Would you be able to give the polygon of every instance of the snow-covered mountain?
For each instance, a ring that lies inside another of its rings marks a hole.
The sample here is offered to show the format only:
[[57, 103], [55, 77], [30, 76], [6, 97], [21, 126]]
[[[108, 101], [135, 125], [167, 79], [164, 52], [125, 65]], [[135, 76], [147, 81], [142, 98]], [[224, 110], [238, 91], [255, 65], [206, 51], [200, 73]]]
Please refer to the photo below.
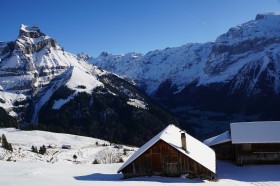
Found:
[[[76, 92], [84, 91], [89, 92], [98, 86], [102, 86], [103, 84], [97, 80], [96, 74], [100, 74], [100, 70], [98, 70], [93, 66], [88, 64], [88, 63], [74, 55], [64, 51], [55, 40], [41, 32], [37, 26], [29, 27], [25, 25], [21, 25], [18, 38], [15, 41], [6, 43], [2, 42], [0, 48], [0, 84], [2, 88], [0, 95], [4, 103], [1, 106], [5, 108], [9, 111], [15, 101], [22, 101], [29, 96], [34, 96], [45, 86], [49, 84], [54, 78], [62, 74], [67, 75], [67, 80], [62, 82], [42, 97], [42, 99], [35, 110], [39, 111], [41, 106], [45, 103], [59, 86], [65, 85]], [[87, 87], [84, 89], [79, 88], [79, 85], [83, 85]], [[13, 116], [17, 114], [12, 111]]]
[[[256, 94], [260, 92], [259, 82], [264, 74], [270, 76], [272, 81], [270, 83], [275, 93], [279, 93], [280, 89], [279, 82], [279, 75], [278, 54], [280, 49], [279, 45], [280, 33], [280, 17], [279, 13], [271, 13], [267, 14], [261, 14], [257, 15], [255, 20], [242, 24], [232, 28], [226, 33], [220, 36], [213, 42], [199, 44], [195, 43], [173, 48], [168, 48], [161, 50], [152, 51], [144, 55], [136, 53], [130, 53], [122, 55], [114, 55], [103, 52], [98, 58], [94, 58], [88, 59], [94, 64], [107, 70], [136, 81], [140, 87], [144, 87], [146, 91], [149, 95], [154, 95], [159, 89], [164, 82], [168, 81], [173, 88], [172, 93], [176, 93], [180, 92], [188, 85], [193, 83], [197, 86], [208, 86], [215, 83], [221, 83], [226, 84], [231, 82], [231, 93], [241, 90], [245, 91], [248, 95], [252, 94]], [[251, 71], [255, 72], [249, 77]]]
[[[279, 95], [280, 87], [280, 13], [267, 13], [265, 14], [258, 14], [254, 20], [230, 28], [228, 32], [218, 37], [215, 41], [206, 43], [193, 43], [178, 47], [161, 50], [152, 51], [145, 54], [132, 53], [121, 55], [114, 55], [103, 52], [99, 57], [89, 59], [90, 62], [108, 71], [113, 72], [128, 79], [142, 89], [149, 95], [162, 104], [181, 115], [184, 115], [184, 119], [192, 123], [194, 118], [196, 124], [203, 123], [210, 126], [209, 121], [199, 120], [197, 118], [213, 117], [210, 120], [216, 123], [222, 120], [226, 123], [233, 120], [237, 121], [246, 120], [267, 120], [280, 119], [280, 111], [279, 107], [280, 99]], [[233, 113], [238, 114], [229, 118], [228, 116]], [[219, 125], [212, 128], [224, 128]], [[211, 131], [208, 127], [202, 126], [205, 128]], [[201, 130], [201, 126], [197, 129]]]
[[[140, 144], [145, 142], [138, 130], [148, 131], [147, 139], [167, 125], [172, 117], [152, 102], [133, 85], [117, 76], [99, 69], [85, 60], [90, 57], [84, 54], [74, 55], [65, 51], [54, 39], [46, 35], [36, 26], [21, 25], [18, 38], [14, 41], [10, 42], [0, 42], [0, 107], [4, 108], [10, 115], [16, 117], [22, 124], [27, 125], [31, 123], [41, 127], [46, 130], [75, 133], [97, 137], [122, 142], [133, 144]], [[140, 121], [146, 118], [146, 123], [143, 125]], [[0, 124], [5, 122], [0, 121]]]

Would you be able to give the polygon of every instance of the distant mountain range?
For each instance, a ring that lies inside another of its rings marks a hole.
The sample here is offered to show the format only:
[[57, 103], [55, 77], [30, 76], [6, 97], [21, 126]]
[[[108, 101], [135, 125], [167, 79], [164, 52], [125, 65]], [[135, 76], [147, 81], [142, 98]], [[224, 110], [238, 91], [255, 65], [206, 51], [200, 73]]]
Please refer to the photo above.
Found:
[[180, 117], [185, 124], [195, 126], [199, 137], [204, 138], [211, 135], [210, 133], [226, 130], [230, 121], [273, 120], [280, 120], [280, 96], [279, 98], [280, 87], [280, 13], [267, 13], [265, 14], [258, 14], [254, 20], [241, 24], [229, 29], [227, 33], [221, 35], [215, 41], [206, 43], [193, 43], [178, 47], [152, 51], [144, 55], [137, 53], [130, 53], [122, 55], [114, 55], [103, 52], [99, 57], [86, 59], [93, 64], [100, 67], [105, 70], [115, 73], [133, 82], [142, 90], [143, 90], [152, 98]]

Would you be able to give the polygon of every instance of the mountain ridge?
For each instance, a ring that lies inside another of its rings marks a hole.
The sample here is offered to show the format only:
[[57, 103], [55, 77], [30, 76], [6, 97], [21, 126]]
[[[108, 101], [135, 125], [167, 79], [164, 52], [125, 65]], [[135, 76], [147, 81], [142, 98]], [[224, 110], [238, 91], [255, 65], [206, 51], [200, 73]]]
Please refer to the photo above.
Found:
[[[187, 84], [197, 81], [197, 85], [205, 85], [217, 82], [222, 82], [230, 80], [244, 65], [234, 66], [226, 61], [235, 61], [247, 57], [242, 55], [242, 50], [248, 50], [249, 45], [256, 45], [256, 50], [262, 50], [261, 45], [267, 46], [279, 43], [280, 33], [276, 31], [280, 30], [279, 26], [280, 21], [279, 17], [279, 13], [268, 13], [266, 14], [258, 14], [255, 20], [242, 24], [232, 28], [226, 33], [218, 37], [215, 42], [199, 43], [192, 43], [181, 46], [182, 47], [167, 48], [163, 50], [157, 50], [149, 52], [145, 55], [137, 53], [130, 53], [122, 55], [112, 55], [107, 53], [96, 58], [90, 58], [89, 61], [98, 66], [104, 69], [122, 76], [127, 77], [142, 83], [149, 79], [153, 79], [145, 85], [146, 87], [148, 83], [152, 85], [145, 91], [149, 94], [153, 94], [162, 82], [159, 81], [164, 81], [170, 79], [178, 87], [178, 91], [182, 90], [186, 84]], [[156, 70], [156, 66], [160, 69], [155, 73], [154, 73], [149, 76], [145, 74], [150, 73], [149, 68], [155, 70]], [[252, 58], [255, 51], [251, 51], [245, 55], [252, 55]], [[225, 72], [230, 67], [232, 68], [229, 71]], [[245, 39], [248, 43], [243, 43]], [[181, 68], [181, 71], [177, 69], [175, 68]], [[176, 77], [176, 73], [180, 73]], [[241, 56], [236, 56], [237, 53]], [[165, 67], [165, 72], [162, 68]], [[254, 41], [251, 41], [253, 37]]]

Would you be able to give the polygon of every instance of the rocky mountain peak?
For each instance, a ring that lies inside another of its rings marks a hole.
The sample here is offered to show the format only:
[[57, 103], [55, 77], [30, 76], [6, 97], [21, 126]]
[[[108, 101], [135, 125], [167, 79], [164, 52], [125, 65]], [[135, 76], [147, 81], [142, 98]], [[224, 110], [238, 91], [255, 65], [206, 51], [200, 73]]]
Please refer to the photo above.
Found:
[[231, 45], [235, 45], [238, 43], [248, 40], [253, 40], [257, 38], [260, 39], [276, 38], [280, 38], [280, 13], [276, 12], [272, 13], [265, 13], [256, 15], [256, 16], [255, 20], [252, 20], [242, 24], [240, 24], [236, 26], [229, 29], [227, 33], [223, 34], [216, 39], [216, 43], [219, 44]]
[[257, 14], [255, 20], [262, 20], [273, 17], [278, 16], [279, 17], [280, 16], [280, 12], [271, 12], [267, 13], [263, 13]]
[[101, 57], [108, 57], [110, 54], [107, 52], [103, 52], [98, 56]]
[[77, 58], [80, 59], [87, 60], [92, 57], [88, 54], [86, 54], [82, 52], [82, 53], [77, 54]]
[[46, 47], [49, 49], [47, 49], [48, 51], [46, 52], [50, 52], [50, 49], [48, 48], [55, 48], [59, 49], [61, 48], [56, 41], [52, 38], [43, 33], [37, 25], [31, 26], [21, 24], [20, 28], [19, 35], [15, 43], [15, 49], [18, 50], [22, 51], [23, 54], [28, 54], [28, 55], [41, 50]]
[[22, 24], [21, 23], [19, 34], [19, 36], [23, 36], [31, 38], [37, 38], [43, 36], [45, 36], [45, 34], [41, 32], [39, 27], [36, 25], [30, 26]]

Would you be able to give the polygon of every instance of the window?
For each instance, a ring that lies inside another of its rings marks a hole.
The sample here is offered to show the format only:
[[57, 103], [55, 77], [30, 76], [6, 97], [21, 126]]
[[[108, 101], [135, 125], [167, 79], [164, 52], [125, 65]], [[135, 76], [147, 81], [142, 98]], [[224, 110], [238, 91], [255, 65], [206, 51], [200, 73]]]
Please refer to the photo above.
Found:
[[245, 151], [251, 151], [251, 144], [242, 144], [242, 150]]

